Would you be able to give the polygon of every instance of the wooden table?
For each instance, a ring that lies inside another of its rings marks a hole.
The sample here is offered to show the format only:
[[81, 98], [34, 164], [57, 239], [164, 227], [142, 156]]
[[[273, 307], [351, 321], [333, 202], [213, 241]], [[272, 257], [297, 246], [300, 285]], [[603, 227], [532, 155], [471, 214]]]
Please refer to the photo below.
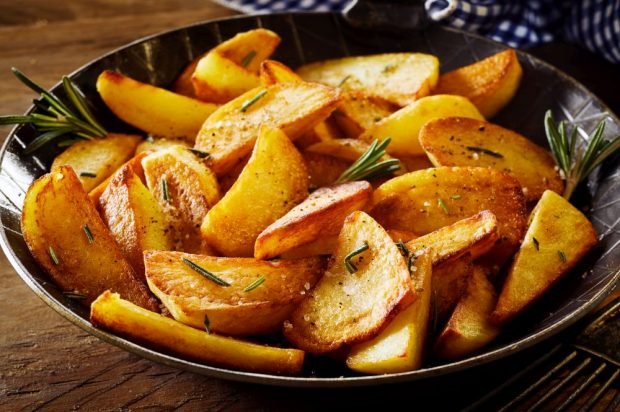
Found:
[[[421, 388], [404, 385], [361, 390], [321, 391], [294, 390], [233, 383], [187, 373], [147, 361], [98, 340], [63, 319], [35, 296], [15, 273], [4, 256], [0, 254], [0, 410], [65, 410], [77, 408], [84, 410], [235, 410], [256, 409], [305, 410], [334, 407], [339, 402], [346, 401], [349, 407], [381, 407], [403, 401], [413, 407], [424, 399], [440, 404], [454, 395], [455, 385], [443, 385], [438, 382], [431, 393]], [[22, 0], [0, 4], [0, 114], [22, 113], [34, 96], [10, 74], [10, 67], [16, 66], [47, 88], [54, 84], [64, 74], [106, 52], [137, 38], [181, 25], [235, 14], [206, 0], [67, 0], [60, 2], [40, 0]], [[547, 58], [555, 53], [557, 61], [574, 70], [573, 60], [580, 58], [573, 49], [543, 48], [538, 51]], [[612, 90], [601, 83], [588, 85], [618, 111], [618, 95], [611, 94]], [[0, 127], [0, 135], [6, 135], [10, 129]], [[604, 69], [613, 74], [614, 68], [603, 65]], [[460, 383], [458, 392], [469, 392]], [[412, 389], [417, 392], [412, 399]]]

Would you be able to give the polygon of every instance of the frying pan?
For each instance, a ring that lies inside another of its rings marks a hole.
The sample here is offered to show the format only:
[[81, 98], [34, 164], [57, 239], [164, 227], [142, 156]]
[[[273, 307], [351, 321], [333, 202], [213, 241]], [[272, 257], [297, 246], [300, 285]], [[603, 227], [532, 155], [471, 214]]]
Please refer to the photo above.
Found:
[[[347, 387], [419, 380], [453, 373], [498, 360], [550, 337], [577, 321], [590, 311], [610, 292], [620, 276], [620, 162], [617, 157], [605, 163], [577, 195], [578, 205], [586, 209], [600, 236], [599, 246], [576, 269], [557, 285], [533, 308], [507, 327], [501, 338], [479, 354], [457, 362], [429, 364], [417, 371], [392, 375], [370, 376], [357, 375], [336, 362], [321, 358], [309, 358], [301, 376], [288, 377], [237, 371], [199, 364], [151, 349], [93, 327], [88, 320], [88, 309], [63, 296], [36, 264], [23, 240], [19, 223], [24, 194], [31, 182], [46, 172], [60, 149], [51, 146], [33, 156], [23, 155], [25, 144], [34, 138], [33, 130], [24, 126], [12, 130], [0, 153], [0, 243], [11, 264], [27, 285], [44, 301], [68, 320], [101, 339], [145, 358], [181, 369], [224, 379], [282, 386], [315, 387]], [[86, 95], [106, 128], [116, 132], [137, 132], [109, 112], [95, 91], [96, 78], [103, 69], [117, 70], [141, 81], [167, 87], [193, 58], [239, 32], [259, 27], [271, 29], [283, 38], [274, 58], [294, 67], [313, 61], [350, 55], [360, 55], [384, 52], [413, 51], [431, 53], [439, 57], [443, 72], [468, 64], [502, 50], [505, 46], [475, 35], [430, 24], [425, 19], [421, 5], [363, 1], [357, 1], [343, 13], [291, 13], [237, 17], [196, 24], [139, 40], [105, 55], [75, 71], [70, 76]], [[524, 70], [522, 83], [514, 99], [492, 121], [524, 134], [544, 147], [543, 114], [550, 107], [558, 120], [563, 119], [589, 133], [601, 119], [606, 122], [608, 136], [620, 135], [620, 121], [601, 101], [575, 80], [540, 60], [524, 52], [517, 53]], [[62, 97], [62, 87], [57, 85], [52, 90]]]

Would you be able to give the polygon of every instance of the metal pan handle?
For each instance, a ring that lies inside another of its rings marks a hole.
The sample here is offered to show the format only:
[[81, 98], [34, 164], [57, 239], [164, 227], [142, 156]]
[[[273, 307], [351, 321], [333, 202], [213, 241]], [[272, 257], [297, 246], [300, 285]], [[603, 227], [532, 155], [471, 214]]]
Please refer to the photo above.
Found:
[[363, 28], [400, 31], [404, 30], [419, 29], [425, 28], [429, 22], [424, 6], [424, 0], [353, 0], [344, 8], [343, 13], [344, 17], [352, 26]]

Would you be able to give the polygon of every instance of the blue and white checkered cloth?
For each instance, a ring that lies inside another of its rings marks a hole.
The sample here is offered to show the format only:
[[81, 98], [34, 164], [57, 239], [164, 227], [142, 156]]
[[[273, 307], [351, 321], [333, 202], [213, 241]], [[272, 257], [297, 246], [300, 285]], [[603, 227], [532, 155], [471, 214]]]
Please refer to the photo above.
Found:
[[[425, 0], [425, 7], [430, 18], [456, 28], [476, 32], [513, 47], [522, 48], [550, 41], [566, 41], [578, 44], [614, 63], [620, 63], [620, 0], [513, 0], [509, 1], [495, 0]], [[218, 2], [247, 13], [277, 11], [340, 11], [350, 0], [215, 0]]]

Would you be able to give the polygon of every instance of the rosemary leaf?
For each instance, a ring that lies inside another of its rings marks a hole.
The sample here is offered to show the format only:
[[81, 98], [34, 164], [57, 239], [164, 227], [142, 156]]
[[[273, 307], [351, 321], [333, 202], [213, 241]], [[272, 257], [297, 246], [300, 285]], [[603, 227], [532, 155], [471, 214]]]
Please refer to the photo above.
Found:
[[180, 259], [188, 266], [192, 269], [206, 278], [221, 286], [227, 287], [231, 285], [230, 283], [224, 280], [193, 262], [184, 257]]
[[447, 206], [444, 201], [440, 198], [437, 199], [438, 203], [438, 204], [443, 210], [446, 214], [449, 214], [449, 210]]
[[62, 80], [64, 88], [66, 92], [69, 99], [70, 99], [74, 106], [83, 117], [86, 121], [89, 124], [99, 133], [99, 137], [105, 136], [107, 132], [97, 121], [91, 113], [86, 101], [72, 81], [68, 77], [64, 76]]
[[242, 105], [240, 109], [241, 112], [245, 113], [248, 109], [251, 106], [264, 96], [267, 92], [267, 90], [263, 90], [257, 94], [253, 97], [245, 101]]
[[82, 177], [95, 178], [98, 176], [94, 173], [90, 172], [80, 172], [79, 176]]
[[375, 139], [364, 153], [346, 170], [341, 174], [335, 183], [341, 183], [350, 182], [358, 180], [369, 180], [392, 173], [400, 169], [400, 162], [396, 159], [389, 159], [377, 163], [378, 160], [385, 155], [385, 148], [390, 144], [391, 138], [387, 138], [381, 142]]
[[249, 65], [256, 55], [256, 51], [255, 50], [251, 50], [242, 60], [241, 62], [241, 66], [246, 67]]
[[266, 279], [265, 276], [261, 276], [253, 282], [244, 288], [243, 291], [247, 293], [255, 289], [261, 285]]
[[340, 88], [347, 82], [350, 77], [351, 79], [351, 75], [348, 75], [346, 76], [341, 80], [337, 86], [339, 88]]
[[398, 240], [400, 241], [396, 242], [396, 245], [400, 252], [405, 258], [409, 257], [410, 253], [410, 252], [403, 241], [402, 240]]
[[25, 124], [35, 123], [37, 120], [31, 116], [7, 115], [9, 116], [0, 116], [0, 125]]
[[209, 335], [211, 332], [210, 325], [210, 321], [207, 315], [205, 315], [204, 322], [205, 330]]
[[197, 149], [192, 148], [188, 148], [188, 150], [198, 157], [202, 159], [210, 157], [210, 154], [207, 152]]
[[87, 224], [83, 224], [82, 228], [90, 244], [91, 244], [94, 242], [94, 238], [92, 233], [88, 225]]
[[168, 185], [166, 178], [162, 177], [160, 181], [161, 190], [164, 201], [169, 202], [170, 202], [170, 195]]
[[369, 249], [369, 245], [365, 240], [363, 244], [363, 245], [350, 252], [349, 254], [345, 256], [344, 260], [344, 264], [347, 271], [351, 274], [356, 273], [357, 269], [356, 265], [351, 262], [351, 259]]
[[458, 200], [462, 197], [459, 195], [452, 195], [450, 198], [454, 200]]
[[30, 154], [43, 146], [51, 141], [72, 131], [72, 128], [59, 128], [59, 129], [51, 131], [46, 132], [36, 137], [33, 141], [28, 144], [24, 150], [24, 154]]
[[532, 237], [532, 240], [537, 251], [541, 250], [540, 249], [540, 244], [538, 240], [534, 237]]
[[559, 250], [558, 253], [558, 255], [560, 259], [562, 262], [566, 262], [567, 259], [565, 253], [561, 250]]
[[53, 247], [50, 245], [48, 249], [50, 257], [55, 265], [59, 265], [59, 259]]
[[497, 158], [502, 158], [505, 157], [501, 154], [490, 150], [483, 147], [475, 146], [467, 146], [466, 149], [477, 153], [481, 153]]

